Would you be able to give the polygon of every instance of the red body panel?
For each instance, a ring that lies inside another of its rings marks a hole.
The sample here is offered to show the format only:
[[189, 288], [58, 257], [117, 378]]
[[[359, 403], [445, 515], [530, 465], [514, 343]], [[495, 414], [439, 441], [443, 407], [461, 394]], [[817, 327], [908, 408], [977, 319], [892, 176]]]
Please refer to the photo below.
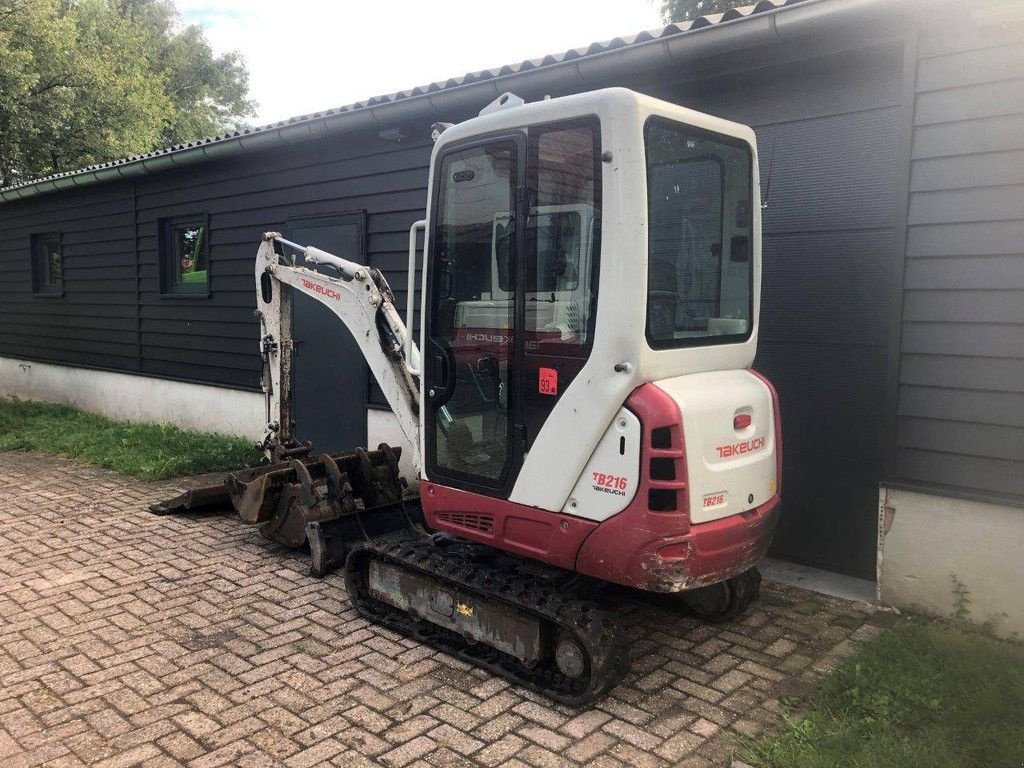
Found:
[[650, 517], [663, 513], [651, 512], [635, 504], [601, 524], [585, 542], [578, 556], [576, 570], [583, 574], [644, 590], [658, 592], [676, 592], [721, 582], [753, 567], [765, 554], [771, 542], [779, 499], [777, 495], [765, 504], [751, 511], [697, 525], [685, 525], [685, 532], [668, 533], [661, 531], [666, 527]]
[[[655, 592], [675, 592], [722, 582], [754, 566], [767, 552], [775, 526], [780, 498], [778, 492], [759, 507], [721, 519], [695, 525], [690, 524], [687, 487], [686, 452], [682, 417], [675, 401], [655, 385], [645, 384], [633, 391], [625, 406], [637, 416], [643, 427], [640, 481], [636, 494], [626, 509], [600, 523], [431, 483], [421, 482], [421, 499], [427, 526], [607, 581]], [[671, 459], [675, 468], [673, 480], [651, 480], [651, 459]], [[781, 432], [777, 393], [766, 379], [773, 399], [779, 472], [781, 476]], [[651, 438], [655, 429], [661, 429], [661, 445], [655, 448]]]
[[574, 569], [576, 556], [583, 541], [598, 526], [595, 522], [448, 487], [425, 481], [420, 484], [421, 502], [426, 522], [430, 528], [488, 544], [509, 552], [543, 561], [570, 570]]
[[[625, 405], [641, 420], [644, 436], [641, 451], [640, 487], [630, 505], [623, 511], [603, 522], [585, 542], [577, 558], [577, 572], [648, 591], [674, 592], [708, 585], [726, 580], [752, 567], [764, 556], [771, 542], [779, 500], [778, 493], [758, 508], [721, 519], [694, 525], [689, 520], [685, 438], [682, 416], [675, 401], [655, 385], [647, 384], [634, 391]], [[653, 481], [648, 470], [653, 458], [669, 458], [675, 462], [675, 481]], [[675, 510], [651, 511], [650, 490], [675, 491]], [[669, 447], [655, 448], [652, 444], [652, 429], [668, 426], [671, 438]], [[776, 438], [779, 434], [777, 398], [772, 388], [773, 406], [776, 410]]]

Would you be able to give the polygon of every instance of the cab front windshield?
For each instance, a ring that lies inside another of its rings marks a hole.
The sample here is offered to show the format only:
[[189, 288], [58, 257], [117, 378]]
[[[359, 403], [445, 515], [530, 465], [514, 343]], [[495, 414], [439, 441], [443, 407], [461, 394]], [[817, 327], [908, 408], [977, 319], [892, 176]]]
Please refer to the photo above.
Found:
[[752, 307], [752, 156], [748, 145], [743, 141], [715, 134], [653, 116], [644, 127], [648, 186], [648, 270], [647, 339], [654, 349], [742, 341], [750, 336]]

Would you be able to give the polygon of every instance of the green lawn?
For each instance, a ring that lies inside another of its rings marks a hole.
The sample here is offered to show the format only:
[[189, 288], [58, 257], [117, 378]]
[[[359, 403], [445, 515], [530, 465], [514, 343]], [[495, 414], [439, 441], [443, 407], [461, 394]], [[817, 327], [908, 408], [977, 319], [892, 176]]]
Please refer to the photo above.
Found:
[[193, 432], [166, 425], [120, 422], [64, 406], [4, 399], [0, 398], [0, 450], [31, 450], [76, 458], [144, 480], [154, 480], [213, 471], [235, 469], [260, 463], [263, 457], [248, 440], [215, 434]]
[[1006, 768], [1024, 765], [1024, 647], [998, 642], [974, 632], [965, 632], [946, 625], [905, 621], [868, 643], [823, 683], [804, 718], [788, 720], [782, 735], [764, 737], [749, 748], [743, 759], [766, 768], [833, 768], [844, 765], [859, 768]]

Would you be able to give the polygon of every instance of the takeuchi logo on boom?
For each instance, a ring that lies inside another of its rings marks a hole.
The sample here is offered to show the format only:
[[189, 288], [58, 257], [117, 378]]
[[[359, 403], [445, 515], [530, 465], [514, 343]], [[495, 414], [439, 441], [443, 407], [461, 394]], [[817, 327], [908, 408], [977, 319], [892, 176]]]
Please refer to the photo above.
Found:
[[335, 300], [340, 300], [340, 293], [330, 288], [310, 280], [303, 278], [302, 283], [303, 287], [316, 293]]

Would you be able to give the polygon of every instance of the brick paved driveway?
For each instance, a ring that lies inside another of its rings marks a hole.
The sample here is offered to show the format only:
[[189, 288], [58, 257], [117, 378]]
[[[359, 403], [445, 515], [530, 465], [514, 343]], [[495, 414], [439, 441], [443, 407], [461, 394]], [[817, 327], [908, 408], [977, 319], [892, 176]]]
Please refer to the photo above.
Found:
[[182, 482], [138, 486], [120, 475], [64, 460], [0, 452], [0, 765], [217, 765], [552, 766], [726, 765], [740, 734], [756, 734], [777, 720], [781, 697], [806, 694], [831, 664], [886, 622], [870, 608], [766, 583], [761, 602], [739, 623], [713, 627], [650, 603], [629, 602], [623, 616], [634, 637], [634, 672], [605, 701], [584, 712], [557, 706], [462, 663], [364, 622], [349, 605], [339, 578], [309, 578], [306, 557], [266, 543], [257, 532], [228, 517], [155, 518], [143, 510]]

